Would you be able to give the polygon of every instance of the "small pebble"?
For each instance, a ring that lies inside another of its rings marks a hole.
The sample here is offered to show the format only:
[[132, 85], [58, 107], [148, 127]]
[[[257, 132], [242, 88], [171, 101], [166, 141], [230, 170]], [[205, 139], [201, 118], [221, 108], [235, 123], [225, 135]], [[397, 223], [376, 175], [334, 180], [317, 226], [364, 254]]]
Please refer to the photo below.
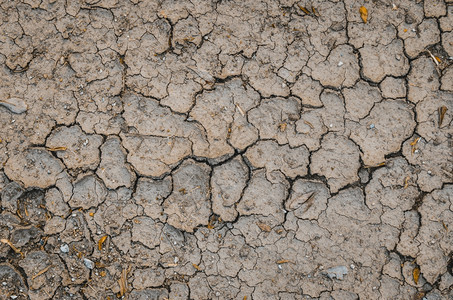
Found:
[[19, 297], [15, 295], [11, 295], [10, 298], [12, 299], [16, 299]]
[[338, 67], [341, 67], [344, 63], [341, 61], [338, 63]]
[[370, 126], [370, 129], [374, 129], [375, 127], [374, 123], [373, 125], [372, 123]]
[[69, 246], [67, 244], [63, 244], [62, 246], [61, 244], [60, 251], [64, 253], [68, 253], [69, 251]]
[[95, 265], [94, 262], [86, 258], [84, 258], [83, 261], [86, 267], [91, 270], [92, 269], [93, 269]]

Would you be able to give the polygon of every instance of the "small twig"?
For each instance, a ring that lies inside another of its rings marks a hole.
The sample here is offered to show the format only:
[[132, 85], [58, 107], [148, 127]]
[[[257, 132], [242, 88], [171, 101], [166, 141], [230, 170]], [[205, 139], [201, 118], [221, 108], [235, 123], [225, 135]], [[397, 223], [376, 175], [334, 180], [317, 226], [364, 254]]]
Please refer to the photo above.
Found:
[[32, 275], [32, 280], [33, 280], [46, 272], [50, 269], [51, 266], [52, 268], [52, 265], [50, 265], [48, 266], [42, 270], [38, 272], [38, 273], [33, 276]]

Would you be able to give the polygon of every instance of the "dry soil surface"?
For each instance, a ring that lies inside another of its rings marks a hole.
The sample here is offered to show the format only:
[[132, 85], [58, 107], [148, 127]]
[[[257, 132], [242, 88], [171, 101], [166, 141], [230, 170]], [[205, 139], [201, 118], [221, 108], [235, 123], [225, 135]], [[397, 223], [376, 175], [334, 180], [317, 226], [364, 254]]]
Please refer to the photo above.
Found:
[[149, 0], [38, 0], [2, 1], [0, 10], [0, 299], [249, 299], [453, 299], [453, 0], [312, 0]]

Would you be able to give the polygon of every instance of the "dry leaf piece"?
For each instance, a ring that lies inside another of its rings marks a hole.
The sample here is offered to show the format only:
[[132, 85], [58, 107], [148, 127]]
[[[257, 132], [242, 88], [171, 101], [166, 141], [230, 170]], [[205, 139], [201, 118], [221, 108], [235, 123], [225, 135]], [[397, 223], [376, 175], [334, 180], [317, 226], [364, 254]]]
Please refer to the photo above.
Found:
[[297, 6], [307, 15], [310, 15], [311, 14], [309, 10], [304, 7], [300, 5]]
[[277, 264], [282, 264], [290, 262], [290, 260], [289, 260], [283, 259], [285, 260], [281, 260], [277, 261]]
[[269, 232], [271, 231], [271, 227], [268, 225], [264, 223], [258, 222], [256, 223], [257, 225], [262, 231]]
[[409, 186], [409, 182], [410, 178], [408, 175], [406, 178], [405, 176], [404, 183], [404, 189], [405, 189]]
[[448, 110], [446, 106], [442, 106], [438, 108], [439, 119], [438, 120], [438, 126], [441, 127], [441, 125], [442, 125], [445, 114], [447, 111]]
[[280, 123], [279, 126], [280, 132], [284, 132], [285, 131], [287, 127], [287, 123]]
[[106, 239], [107, 239], [107, 235], [106, 235], [102, 237], [101, 237], [99, 241], [98, 242], [98, 250], [100, 251], [102, 250], [102, 246]]
[[127, 291], [127, 275], [128, 271], [125, 269], [123, 269], [121, 274], [121, 278], [118, 281], [118, 283], [120, 287], [120, 292], [118, 293], [118, 297], [120, 297], [124, 296]]
[[20, 114], [24, 112], [28, 109], [28, 107], [24, 100], [19, 98], [10, 98], [6, 100], [0, 100], [0, 105], [1, 105], [5, 107], [13, 113], [18, 114]]
[[368, 12], [366, 8], [363, 6], [361, 6], [359, 10], [360, 14], [360, 15], [362, 19], [365, 24], [367, 23], [368, 16]]
[[416, 267], [415, 267], [413, 271], [413, 277], [415, 284], [418, 284], [418, 282], [420, 274], [420, 268]]
[[64, 151], [68, 149], [65, 147], [54, 147], [52, 148], [46, 148], [47, 150], [52, 152], [59, 151]]
[[194, 264], [192, 264], [195, 269], [199, 271], [201, 271], [201, 269], [198, 265], [193, 263]]

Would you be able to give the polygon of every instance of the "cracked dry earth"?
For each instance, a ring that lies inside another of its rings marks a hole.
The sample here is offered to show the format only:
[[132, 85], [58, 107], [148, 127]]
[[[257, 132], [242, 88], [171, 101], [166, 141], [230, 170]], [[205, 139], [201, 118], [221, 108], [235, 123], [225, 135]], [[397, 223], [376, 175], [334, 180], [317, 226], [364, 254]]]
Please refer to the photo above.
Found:
[[0, 299], [336, 299], [453, 299], [453, 0], [298, 1], [290, 0], [181, 0], [177, 1], [103, 0], [5, 0], [0, 3]]

